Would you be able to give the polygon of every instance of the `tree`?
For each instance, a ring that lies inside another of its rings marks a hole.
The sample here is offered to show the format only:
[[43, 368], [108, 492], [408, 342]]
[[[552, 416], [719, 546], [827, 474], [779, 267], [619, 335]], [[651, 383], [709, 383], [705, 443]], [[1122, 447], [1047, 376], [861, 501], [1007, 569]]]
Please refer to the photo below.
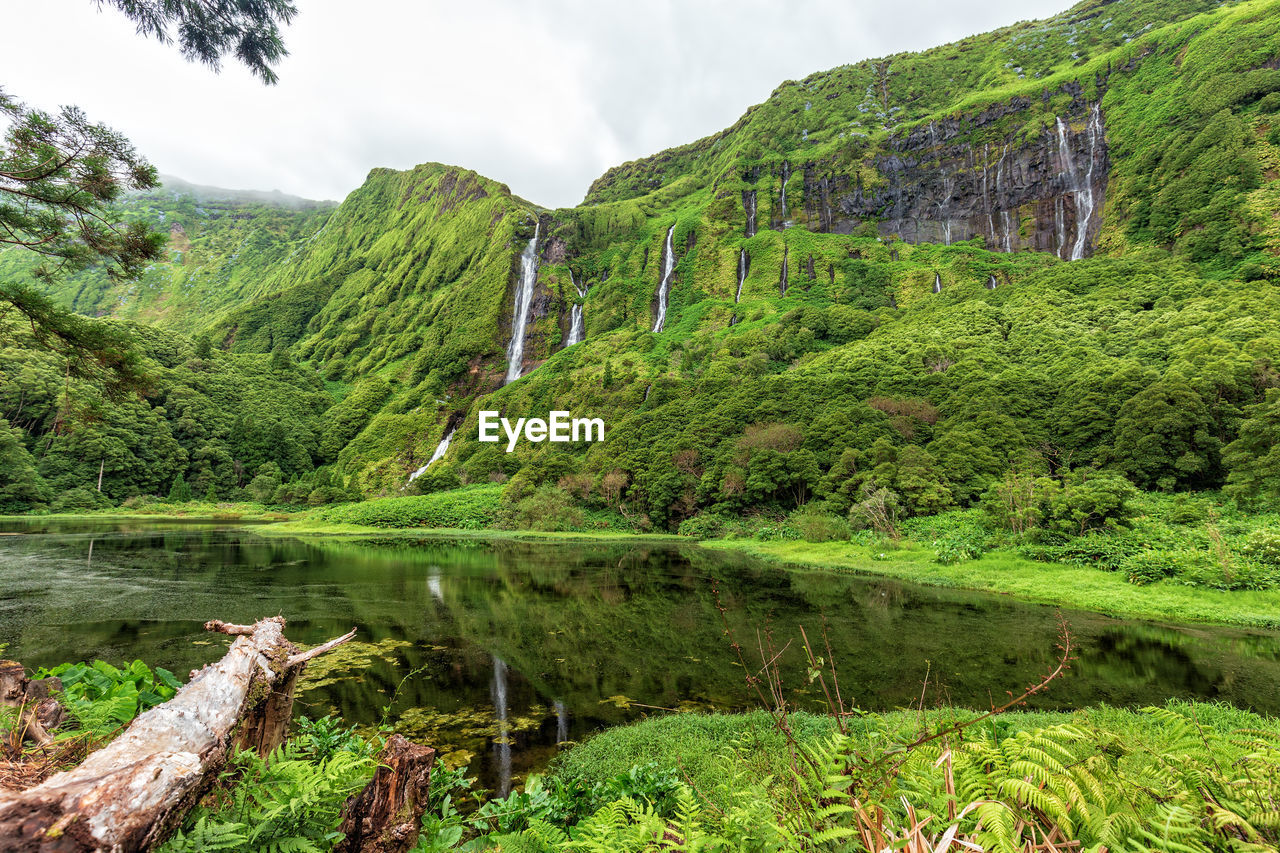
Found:
[[[148, 264], [160, 258], [166, 239], [142, 223], [120, 223], [109, 208], [125, 191], [152, 189], [159, 183], [155, 168], [140, 156], [124, 136], [90, 119], [77, 107], [63, 107], [57, 114], [32, 110], [0, 88], [0, 120], [9, 125], [0, 150], [0, 246], [21, 246], [43, 257], [33, 274], [44, 281], [100, 263], [113, 278], [136, 279]], [[221, 58], [229, 52], [267, 85], [278, 80], [271, 66], [287, 55], [278, 30], [297, 13], [291, 1], [281, 0], [97, 0], [100, 8], [108, 3], [136, 22], [138, 33], [171, 44], [174, 29], [182, 56], [219, 70]], [[144, 384], [124, 330], [86, 321], [57, 306], [27, 283], [0, 283], [0, 319], [15, 309], [31, 326], [35, 339], [66, 357], [68, 374], [103, 381], [112, 392]]]
[[22, 441], [23, 435], [21, 430], [10, 427], [8, 421], [0, 418], [0, 512], [22, 512], [47, 502], [51, 497], [49, 488], [37, 472], [34, 460]]
[[289, 24], [298, 11], [290, 0], [96, 0], [99, 8], [107, 4], [116, 8], [137, 24], [138, 34], [155, 38], [166, 45], [174, 42], [171, 30], [176, 31], [179, 49], [185, 60], [202, 62], [216, 72], [220, 71], [223, 56], [230, 53], [266, 84], [273, 85], [279, 80], [272, 66], [288, 54], [280, 37], [279, 26]]
[[1263, 402], [1247, 408], [1248, 416], [1241, 426], [1238, 438], [1227, 446], [1224, 452], [1224, 460], [1230, 471], [1224, 491], [1243, 504], [1249, 504], [1261, 497], [1280, 501], [1280, 389], [1269, 389]]
[[192, 500], [192, 493], [189, 485], [184, 477], [178, 475], [175, 479], [169, 493], [168, 498], [169, 502], [174, 503], [184, 503]]

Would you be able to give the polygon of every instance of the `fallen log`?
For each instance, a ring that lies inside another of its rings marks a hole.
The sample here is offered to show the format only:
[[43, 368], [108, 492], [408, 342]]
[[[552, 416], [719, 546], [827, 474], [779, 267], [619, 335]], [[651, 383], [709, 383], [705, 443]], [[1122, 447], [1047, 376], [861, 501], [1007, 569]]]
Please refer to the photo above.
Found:
[[192, 678], [172, 699], [139, 715], [119, 737], [71, 770], [57, 774], [35, 788], [0, 799], [0, 850], [48, 853], [125, 853], [148, 850], [168, 837], [186, 813], [213, 784], [234, 744], [249, 743], [266, 753], [280, 743], [287, 727], [294, 683], [305, 662], [289, 664], [300, 651], [283, 636], [284, 618], [275, 616], [245, 627], [212, 621], [205, 628], [238, 637], [221, 660], [192, 673]]
[[413, 847], [417, 839], [423, 813], [428, 803], [431, 770], [435, 759], [435, 749], [412, 743], [397, 734], [392, 734], [379, 759], [379, 767], [373, 779], [360, 794], [354, 796], [345, 803], [340, 831], [346, 836], [334, 849], [334, 853], [404, 853]]

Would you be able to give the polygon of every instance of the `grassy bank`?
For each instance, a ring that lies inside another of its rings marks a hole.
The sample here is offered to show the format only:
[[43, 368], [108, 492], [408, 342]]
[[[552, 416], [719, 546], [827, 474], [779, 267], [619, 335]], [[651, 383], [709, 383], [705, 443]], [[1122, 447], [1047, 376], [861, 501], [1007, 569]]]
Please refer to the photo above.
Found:
[[423, 850], [446, 836], [455, 843], [466, 835], [484, 848], [504, 851], [649, 850], [653, 838], [664, 837], [678, 850], [799, 851], [858, 849], [950, 849], [943, 837], [962, 839], [975, 850], [1051, 849], [1036, 846], [1043, 838], [1081, 842], [1084, 849], [1165, 850], [1271, 850], [1278, 839], [1275, 800], [1280, 762], [1280, 721], [1221, 705], [1173, 702], [1162, 707], [1130, 710], [1099, 706], [1067, 714], [1013, 712], [983, 720], [977, 712], [953, 709], [848, 716], [840, 733], [834, 717], [791, 713], [783, 724], [764, 711], [745, 714], [674, 714], [608, 730], [560, 755], [546, 778], [533, 778], [497, 808], [484, 807], [468, 821], [425, 818]]
[[1174, 585], [1168, 582], [1139, 586], [1129, 583], [1121, 573], [1058, 563], [1037, 562], [1005, 551], [991, 551], [979, 558], [946, 566], [935, 561], [933, 549], [907, 543], [895, 550], [885, 551], [848, 542], [765, 541], [738, 539], [703, 541], [703, 547], [745, 554], [794, 568], [855, 572], [888, 576], [928, 585], [962, 588], [1010, 595], [1025, 600], [1120, 616], [1183, 622], [1219, 623], [1250, 627], [1280, 627], [1280, 589], [1227, 591]]

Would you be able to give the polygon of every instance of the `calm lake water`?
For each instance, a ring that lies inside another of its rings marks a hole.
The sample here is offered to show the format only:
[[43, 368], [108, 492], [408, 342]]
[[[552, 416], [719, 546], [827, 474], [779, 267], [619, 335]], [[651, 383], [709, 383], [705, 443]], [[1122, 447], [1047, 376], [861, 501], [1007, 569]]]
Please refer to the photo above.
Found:
[[[558, 744], [665, 709], [741, 710], [756, 706], [724, 634], [715, 588], [739, 641], [754, 644], [758, 629], [770, 631], [778, 645], [797, 639], [802, 625], [816, 641], [825, 619], [844, 694], [866, 710], [896, 709], [918, 702], [926, 672], [938, 682], [926, 700], [983, 708], [1053, 668], [1058, 611], [997, 596], [923, 587], [880, 578], [781, 571], [743, 558], [680, 544], [553, 544], [427, 539], [308, 540], [257, 536], [250, 529], [201, 524], [31, 522], [0, 527], [21, 535], [0, 535], [0, 639], [8, 656], [32, 666], [98, 658], [117, 663], [138, 658], [180, 674], [222, 656], [228, 640], [201, 630], [209, 618], [245, 623], [277, 612], [288, 617], [287, 635], [310, 645], [358, 628], [358, 642], [311, 665], [299, 696], [299, 714], [339, 714], [353, 724], [376, 724], [383, 718], [457, 762], [468, 761], [487, 787], [501, 790], [553, 757]], [[1158, 624], [1066, 611], [1079, 653], [1068, 675], [1031, 703], [1041, 709], [1068, 709], [1101, 702], [1132, 707], [1176, 697], [1222, 701], [1268, 713], [1280, 713], [1280, 632]], [[782, 666], [792, 688], [802, 687], [803, 669], [794, 643]], [[818, 696], [796, 691], [800, 704], [816, 704]]]

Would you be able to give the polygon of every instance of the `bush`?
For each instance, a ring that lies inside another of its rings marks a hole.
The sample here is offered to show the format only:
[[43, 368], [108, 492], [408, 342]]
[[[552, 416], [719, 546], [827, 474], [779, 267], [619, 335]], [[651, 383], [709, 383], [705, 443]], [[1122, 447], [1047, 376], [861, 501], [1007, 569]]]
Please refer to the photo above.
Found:
[[720, 515], [709, 512], [704, 512], [684, 520], [678, 527], [678, 535], [702, 539], [719, 538], [725, 531], [728, 519]]
[[1079, 535], [1092, 530], [1123, 528], [1135, 513], [1132, 503], [1139, 493], [1136, 487], [1122, 476], [1110, 472], [1078, 470], [1063, 476], [1063, 489], [1051, 496], [1049, 504], [1049, 524], [1051, 528], [1070, 535]]
[[1097, 568], [1108, 571], [1119, 571], [1129, 557], [1141, 550], [1141, 544], [1126, 536], [1111, 535], [1095, 532], [1068, 541], [1064, 544], [1046, 544], [1026, 546], [1018, 550], [1025, 556], [1043, 562], [1055, 562]]
[[848, 541], [851, 535], [850, 525], [843, 518], [812, 510], [801, 510], [791, 515], [790, 523], [805, 541], [814, 543], [832, 541]]
[[1197, 572], [1208, 568], [1208, 561], [1206, 555], [1193, 551], [1144, 550], [1131, 555], [1122, 562], [1121, 568], [1129, 582], [1138, 585], [1144, 585], [1183, 575], [1194, 577]]
[[518, 502], [513, 513], [505, 513], [503, 521], [518, 529], [554, 532], [579, 530], [583, 528], [584, 515], [570, 494], [556, 486], [547, 484], [541, 486]]
[[52, 505], [52, 509], [56, 512], [66, 512], [80, 510], [92, 510], [110, 508], [113, 503], [101, 493], [87, 487], [78, 487], [61, 494]]
[[935, 548], [935, 562], [945, 565], [952, 565], [967, 560], [979, 559], [985, 552], [985, 544], [960, 536], [938, 540], [933, 543]]
[[1267, 567], [1280, 567], [1280, 532], [1265, 529], [1252, 532], [1241, 549], [1241, 554], [1249, 560]]

